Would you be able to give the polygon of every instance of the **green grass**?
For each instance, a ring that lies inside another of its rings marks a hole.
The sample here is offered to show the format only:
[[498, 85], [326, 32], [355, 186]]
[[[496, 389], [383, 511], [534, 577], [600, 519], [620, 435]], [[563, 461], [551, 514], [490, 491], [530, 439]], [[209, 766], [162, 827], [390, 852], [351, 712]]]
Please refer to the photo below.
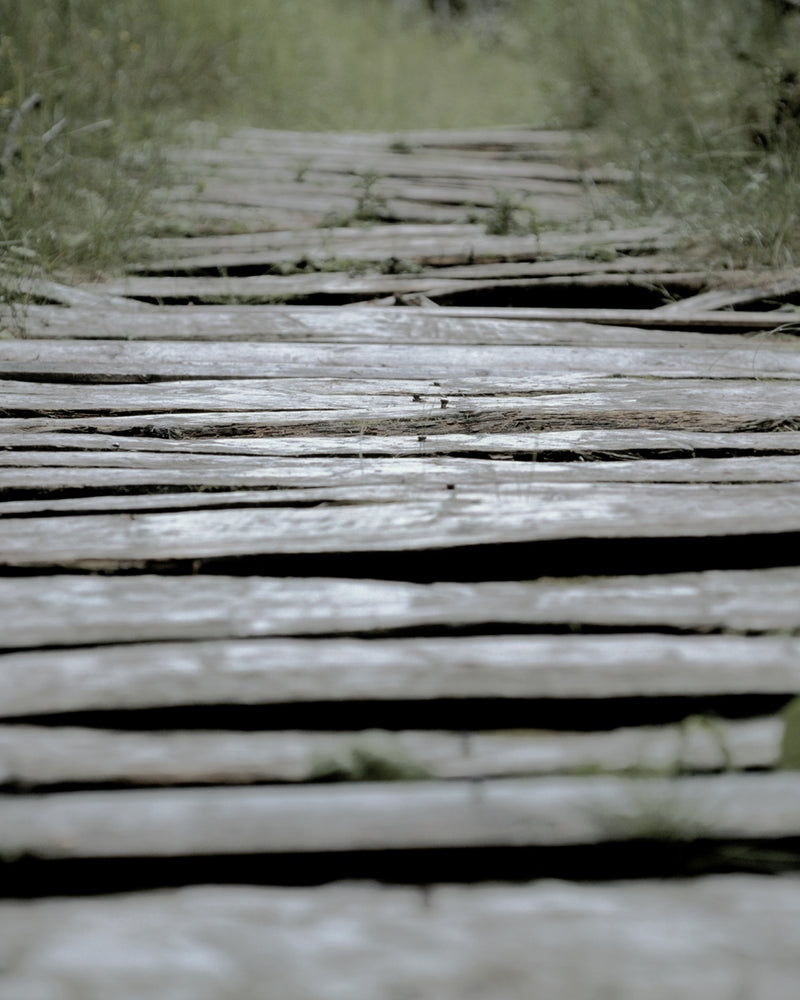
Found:
[[[160, 150], [182, 137], [193, 120], [210, 121], [226, 132], [242, 124], [299, 130], [459, 127], [514, 123], [600, 126], [608, 137], [607, 158], [633, 166], [635, 180], [616, 207], [620, 219], [666, 214], [684, 220], [689, 235], [716, 264], [774, 266], [795, 264], [800, 250], [800, 128], [800, 15], [781, 20], [773, 0], [509, 0], [506, 15], [441, 25], [422, 9], [383, 0], [122, 0], [0, 0], [0, 286], [10, 298], [30, 274], [53, 270], [84, 277], [113, 270], [141, 251], [141, 237], [153, 230], [151, 193], [167, 176]], [[366, 215], [380, 215], [380, 184], [365, 178], [353, 198]], [[486, 225], [513, 228], [523, 222], [519, 206], [498, 204]]]
[[562, 41], [540, 49], [543, 60], [551, 53], [552, 106], [565, 122], [601, 127], [607, 133], [609, 157], [634, 169], [634, 181], [616, 210], [623, 216], [646, 218], [658, 213], [681, 221], [688, 237], [710, 264], [725, 267], [793, 266], [800, 255], [800, 165], [800, 11], [783, 17], [778, 0], [565, 0], [557, 5], [529, 5], [527, 19], [530, 37]]

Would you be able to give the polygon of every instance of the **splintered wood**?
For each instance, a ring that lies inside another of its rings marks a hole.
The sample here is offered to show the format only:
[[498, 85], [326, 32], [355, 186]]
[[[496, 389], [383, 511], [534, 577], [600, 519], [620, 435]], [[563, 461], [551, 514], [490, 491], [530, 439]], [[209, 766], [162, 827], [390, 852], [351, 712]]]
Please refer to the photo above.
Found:
[[776, 1000], [792, 995], [798, 978], [800, 781], [786, 766], [795, 733], [784, 710], [800, 692], [800, 358], [797, 274], [706, 273], [666, 225], [613, 229], [598, 222], [625, 172], [591, 164], [591, 136], [507, 127], [480, 131], [323, 135], [245, 130], [213, 147], [168, 151], [178, 175], [146, 257], [126, 274], [79, 288], [34, 282], [22, 332], [14, 315], [0, 347], [0, 840], [5, 901], [0, 903], [0, 1000], [39, 996], [355, 1000], [377, 997], [500, 1000], [671, 997]]

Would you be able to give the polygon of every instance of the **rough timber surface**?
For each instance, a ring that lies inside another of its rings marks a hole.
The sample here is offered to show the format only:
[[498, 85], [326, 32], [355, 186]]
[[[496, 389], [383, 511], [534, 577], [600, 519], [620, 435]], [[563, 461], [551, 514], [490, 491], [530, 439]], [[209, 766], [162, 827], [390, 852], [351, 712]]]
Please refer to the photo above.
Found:
[[[800, 352], [795, 272], [706, 272], [669, 221], [615, 228], [602, 221], [627, 173], [600, 161], [592, 135], [512, 127], [448, 132], [309, 134], [256, 130], [166, 153], [177, 175], [145, 257], [123, 275], [76, 288], [32, 281], [29, 308], [0, 319], [0, 540], [0, 1000], [158, 996], [167, 1000], [340, 1000], [671, 998], [781, 1000], [796, 993], [800, 835], [795, 729], [800, 677]], [[499, 206], [512, 208], [505, 234], [490, 233]]]
[[630, 882], [602, 885], [578, 885], [548, 880], [526, 885], [435, 886], [428, 889], [349, 884], [302, 890], [237, 886], [207, 886], [138, 894], [0, 904], [0, 960], [7, 970], [0, 986], [2, 1000], [60, 995], [83, 1000], [137, 1000], [156, 991], [162, 1000], [215, 1000], [226, 995], [248, 1000], [272, 996], [287, 1000], [338, 1000], [344, 995], [363, 997], [390, 996], [421, 1000], [434, 996], [443, 1000], [519, 1000], [533, 996], [561, 1000], [584, 1000], [605, 996], [621, 1000], [672, 1000], [676, 995], [692, 1000], [783, 1000], [795, 991], [800, 910], [797, 879], [744, 875], [662, 883]]

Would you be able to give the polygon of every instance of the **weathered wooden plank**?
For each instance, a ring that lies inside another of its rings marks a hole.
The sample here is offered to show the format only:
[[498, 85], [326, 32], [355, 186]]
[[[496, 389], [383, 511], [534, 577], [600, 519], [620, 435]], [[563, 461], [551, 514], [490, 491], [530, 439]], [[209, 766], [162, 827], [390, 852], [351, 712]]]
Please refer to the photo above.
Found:
[[520, 1000], [530, 996], [556, 1000], [642, 1000], [742, 1000], [782, 1000], [793, 993], [797, 979], [800, 912], [796, 879], [743, 875], [680, 880], [579, 885], [550, 879], [523, 885], [436, 886], [427, 889], [354, 884], [307, 889], [212, 886], [77, 899], [55, 899], [0, 903], [0, 960], [5, 970], [0, 986], [2, 1000], [63, 995], [66, 984], [84, 1000], [141, 1000], [143, 992], [166, 1000], [216, 1000], [225, 993], [246, 1000], [272, 996], [287, 1000], [340, 1000], [343, 983], [351, 1000], [389, 996], [446, 1000]]
[[[586, 396], [562, 395], [562, 408], [551, 404], [560, 397], [551, 395], [545, 408], [540, 397], [530, 397], [523, 406], [500, 405], [475, 397], [481, 405], [458, 407], [458, 398], [449, 398], [447, 407], [436, 409], [418, 403], [385, 405], [383, 414], [363, 409], [255, 410], [166, 412], [162, 411], [115, 415], [91, 412], [69, 417], [55, 416], [49, 411], [17, 418], [0, 418], [0, 432], [13, 434], [14, 430], [139, 435], [153, 439], [196, 439], [230, 435], [250, 437], [291, 436], [351, 436], [354, 441], [401, 435], [419, 438], [455, 434], [557, 433], [586, 429], [659, 429], [675, 433], [793, 432], [799, 423], [793, 409], [782, 412], [767, 408], [768, 400], [750, 407], [731, 407], [731, 412], [721, 412], [721, 408], [694, 410], [659, 408], [657, 413], [633, 400], [631, 408], [588, 405]], [[565, 404], [578, 401], [574, 409]]]
[[[469, 223], [434, 226], [415, 224], [375, 225], [365, 228], [336, 227], [322, 231], [283, 230], [279, 231], [187, 237], [163, 237], [153, 241], [151, 257], [170, 261], [222, 253], [242, 254], [241, 264], [268, 264], [282, 261], [313, 260], [321, 262], [337, 259], [381, 262], [393, 257], [403, 260], [412, 259], [435, 266], [447, 263], [464, 265], [483, 261], [538, 260], [549, 255], [575, 254], [590, 258], [604, 248], [622, 254], [629, 251], [653, 253], [679, 246], [679, 240], [666, 234], [662, 228], [652, 226], [573, 233], [556, 231], [543, 233], [536, 237], [488, 237], [482, 224]], [[142, 262], [143, 270], [150, 269], [152, 261]], [[138, 265], [131, 265], [131, 273], [137, 273]]]
[[[689, 336], [691, 330], [740, 334], [760, 332], [796, 334], [797, 325], [787, 312], [711, 311], [676, 317], [639, 309], [522, 308], [456, 307], [350, 308], [323, 306], [260, 306], [258, 311], [246, 306], [227, 305], [213, 308], [197, 306], [190, 309], [147, 307], [154, 311], [146, 316], [110, 311], [32, 306], [27, 309], [25, 336], [32, 339], [62, 337], [79, 339], [158, 340], [337, 341], [343, 343], [392, 342], [393, 333], [411, 343], [590, 343], [585, 326], [600, 325], [610, 343], [642, 343], [645, 338], [652, 340], [654, 331]], [[633, 328], [626, 340], [619, 328]]]
[[[0, 421], [0, 450], [37, 449], [98, 452], [97, 462], [105, 452], [138, 451], [206, 455], [277, 456], [409, 456], [414, 457], [455, 454], [468, 454], [474, 457], [515, 458], [548, 461], [555, 455], [574, 460], [676, 457], [701, 455], [718, 459], [739, 454], [788, 455], [800, 452], [800, 431], [722, 433], [686, 432], [641, 429], [619, 430], [578, 430], [555, 432], [504, 434], [440, 434], [427, 437], [418, 435], [271, 437], [216, 437], [197, 440], [38, 430], [25, 431], [22, 421]], [[3, 431], [8, 422], [16, 429]], [[30, 421], [40, 427], [41, 421]]]
[[[790, 695], [800, 689], [799, 640], [793, 637], [681, 636], [648, 633], [628, 635], [482, 636], [387, 639], [244, 639], [165, 644], [139, 642], [128, 645], [8, 653], [0, 658], [0, 713], [4, 718], [100, 710], [125, 710], [200, 705], [283, 705], [313, 702], [421, 702], [440, 699], [527, 699], [695, 697], [752, 694]], [[598, 708], [598, 727], [602, 728], [602, 713]]]
[[[607, 277], [618, 280], [622, 276], [640, 275], [645, 278], [657, 275], [671, 283], [678, 278], [689, 283], [689, 288], [703, 288], [711, 280], [705, 272], [685, 274], [685, 263], [666, 253], [654, 253], [643, 256], [614, 255], [617, 251], [609, 251], [610, 261], [583, 256], [563, 257], [546, 257], [534, 261], [519, 259], [481, 263], [446, 264], [426, 267], [425, 258], [406, 260], [406, 266], [422, 277], [449, 281], [455, 279], [474, 281], [502, 280], [512, 278], [584, 278], [601, 282]], [[136, 275], [187, 275], [207, 273], [234, 274], [244, 269], [266, 273], [276, 266], [277, 256], [274, 251], [253, 249], [236, 249], [240, 237], [232, 236], [229, 250], [220, 237], [196, 237], [188, 241], [185, 248], [177, 246], [169, 252], [166, 247], [153, 246], [153, 252], [161, 252], [160, 259], [129, 265], [128, 273]], [[314, 257], [313, 265], [321, 269], [331, 267], [334, 259]], [[212, 251], [203, 254], [192, 243], [207, 240]], [[377, 268], [387, 265], [391, 258], [366, 260]], [[394, 269], [400, 270], [404, 262], [395, 258]], [[363, 268], [365, 261], [356, 262]]]
[[142, 566], [153, 560], [207, 559], [312, 553], [401, 552], [450, 549], [456, 547], [604, 538], [631, 539], [730, 537], [731, 541], [758, 534], [793, 535], [800, 530], [800, 505], [795, 484], [746, 485], [559, 483], [530, 483], [521, 488], [515, 483], [499, 483], [491, 489], [449, 488], [456, 484], [443, 484], [439, 499], [426, 492], [417, 498], [394, 502], [306, 508], [229, 509], [129, 514], [67, 515], [45, 525], [40, 518], [5, 518], [0, 525], [0, 565], [19, 567], [51, 566], [93, 568], [121, 563]]
[[7, 797], [1, 802], [0, 849], [7, 855], [25, 852], [27, 856], [46, 858], [155, 857], [478, 847], [580, 845], [641, 838], [658, 826], [664, 839], [773, 839], [796, 836], [800, 823], [800, 775], [787, 773], [737, 774], [671, 779], [548, 777], [467, 782], [350, 783], [324, 786], [179, 788], [148, 790], [64, 793]]
[[731, 377], [770, 378], [800, 374], [800, 346], [796, 343], [766, 343], [725, 335], [707, 335], [708, 343], [688, 343], [682, 338], [667, 342], [647, 334], [637, 343], [598, 342], [581, 344], [473, 345], [416, 344], [412, 365], [405, 344], [314, 344], [151, 341], [140, 343], [109, 341], [24, 340], [0, 342], [0, 376], [9, 379], [73, 380], [84, 382], [243, 378], [250, 379], [281, 379], [280, 386], [292, 386], [292, 380], [314, 377], [344, 376], [350, 386], [354, 379], [379, 379], [382, 385], [374, 387], [384, 393], [396, 382], [398, 392], [419, 392], [422, 387], [401, 382], [431, 382], [426, 367], [434, 368], [439, 386], [454, 392], [462, 385], [483, 392], [565, 384], [579, 388], [582, 382], [566, 375], [588, 373], [658, 377]]
[[146, 641], [354, 633], [440, 626], [459, 627], [495, 624], [636, 628], [763, 631], [800, 629], [800, 567], [773, 569], [519, 582], [413, 584], [393, 581], [309, 578], [136, 576], [129, 577], [65, 575], [0, 579], [0, 604], [5, 610], [0, 645], [13, 649]]
[[329, 733], [311, 732], [122, 732], [73, 727], [0, 726], [0, 784], [22, 786], [28, 791], [47, 785], [114, 783], [138, 785], [205, 784], [306, 781], [337, 773], [354, 776], [370, 760], [394, 763], [399, 774], [417, 771], [439, 779], [501, 777], [586, 771], [713, 771], [729, 769], [772, 769], [778, 765], [784, 723], [775, 716], [741, 721], [715, 720], [712, 724], [697, 718], [682, 726], [642, 726], [595, 733], [558, 733], [531, 730], [525, 731], [452, 733], [424, 731]]
[[445, 484], [473, 489], [482, 486], [491, 489], [501, 483], [521, 486], [563, 483], [800, 483], [800, 461], [797, 456], [764, 456], [741, 458], [651, 459], [581, 462], [499, 462], [489, 459], [441, 457], [366, 457], [306, 458], [270, 457], [269, 464], [255, 463], [250, 456], [167, 453], [144, 451], [81, 452], [0, 450], [0, 490], [104, 487], [112, 491], [123, 486], [144, 485], [236, 488], [245, 486], [265, 488], [351, 487], [349, 500], [360, 500], [359, 487], [396, 483], [395, 501], [416, 499], [421, 489], [429, 494]]
[[466, 316], [480, 318], [502, 318], [509, 320], [586, 322], [608, 325], [629, 325], [653, 329], [726, 330], [756, 331], [760, 330], [796, 332], [799, 324], [793, 314], [779, 311], [763, 312], [708, 310], [675, 316], [644, 309], [559, 309], [508, 307], [503, 308], [443, 306], [436, 309], [448, 310], [447, 315], [457, 315], [456, 309]]
[[[424, 382], [405, 384], [391, 392], [391, 383], [326, 377], [298, 381], [296, 389], [288, 379], [230, 379], [178, 380], [155, 384], [82, 385], [0, 380], [0, 407], [9, 415], [128, 413], [151, 414], [193, 411], [197, 414], [259, 412], [265, 424], [301, 425], [309, 419], [328, 422], [335, 431], [336, 422], [356, 422], [354, 428], [374, 433], [382, 422], [391, 433], [391, 420], [431, 421], [431, 431], [462, 431], [459, 420], [486, 432], [516, 429], [515, 421], [528, 419], [528, 429], [562, 429], [545, 423], [549, 418], [582, 422], [600, 419], [600, 426], [646, 426], [665, 418], [666, 426], [696, 430], [747, 430], [746, 421], [784, 421], [797, 416], [798, 394], [793, 379], [773, 381], [767, 392], [759, 379], [679, 379], [641, 378], [532, 376], [521, 385], [503, 387], [502, 382], [478, 379], [476, 383], [437, 384], [435, 368]], [[715, 427], [715, 419], [734, 420]], [[494, 417], [495, 426], [485, 426]]]
[[[241, 306], [180, 308], [149, 306], [147, 318], [118, 310], [68, 309], [31, 305], [25, 311], [26, 337], [35, 340], [67, 337], [71, 340], [98, 339], [135, 350], [137, 344], [128, 345], [126, 341], [157, 341], [156, 351], [168, 351], [170, 341], [190, 341], [202, 351], [221, 352], [216, 343], [232, 344], [238, 341], [259, 342], [435, 344], [564, 344], [618, 346], [650, 346], [654, 342], [652, 333], [628, 327], [602, 327], [581, 323], [526, 323], [439, 316], [440, 310], [422, 312], [416, 308], [352, 310], [322, 306], [288, 307], [273, 306], [256, 308]], [[678, 340], [684, 347], [713, 347], [718, 334], [689, 334], [681, 332], [664, 339], [664, 344]], [[118, 359], [126, 355], [115, 351], [111, 357]]]
[[[461, 177], [440, 176], [431, 161], [393, 157], [387, 160], [391, 169], [373, 180], [363, 171], [356, 175], [351, 167], [344, 164], [312, 163], [307, 169], [297, 166], [291, 176], [284, 158], [278, 163], [261, 164], [239, 161], [216, 165], [206, 170], [202, 192], [186, 180], [156, 194], [176, 196], [180, 201], [193, 199], [199, 204], [215, 200], [221, 191], [230, 196], [235, 188], [264, 199], [285, 197], [289, 204], [303, 205], [303, 197], [311, 206], [344, 197], [348, 199], [351, 209], [367, 185], [375, 197], [390, 201], [418, 202], [431, 206], [450, 205], [459, 207], [458, 221], [463, 222], [468, 209], [493, 206], [502, 194], [520, 203], [523, 199], [555, 195], [579, 204], [585, 195], [576, 189], [576, 175], [540, 177], [534, 164], [529, 175], [500, 180], [499, 185], [476, 173]], [[545, 167], [543, 173], [552, 173], [552, 167]]]
[[[271, 213], [275, 208], [283, 215], [287, 210], [295, 212], [308, 224], [324, 228], [333, 215], [338, 226], [347, 225], [348, 220], [358, 221], [360, 191], [349, 169], [343, 174], [310, 175], [302, 183], [259, 181], [252, 168], [231, 168], [216, 176], [204, 176], [202, 193], [189, 183], [156, 193], [174, 210], [201, 218], [229, 215], [238, 211], [245, 215], [254, 212]], [[473, 205], [485, 211], [498, 196], [487, 185], [487, 178], [460, 179], [462, 187], [455, 187], [455, 179], [439, 189], [391, 177], [381, 177], [372, 195], [382, 201], [369, 212], [368, 219], [437, 225], [462, 223], [477, 214]], [[542, 224], [583, 221], [588, 211], [584, 193], [568, 182], [530, 179], [512, 182], [517, 190], [505, 192], [510, 197], [524, 198]]]
[[[19, 483], [27, 482], [30, 489], [19, 486], [28, 495], [28, 499], [0, 500], [0, 517], [49, 513], [62, 515], [66, 513], [100, 513], [123, 512], [130, 514], [154, 511], [225, 508], [236, 507], [241, 509], [277, 506], [312, 506], [316, 504], [361, 503], [365, 501], [391, 503], [397, 499], [397, 484], [379, 484], [344, 487], [302, 487], [302, 494], [295, 488], [280, 489], [272, 487], [264, 489], [250, 486], [232, 490], [227, 483], [223, 487], [188, 485], [171, 486], [152, 482], [148, 483], [135, 474], [129, 486], [117, 486], [118, 494], [109, 493], [110, 486], [103, 474], [87, 474], [83, 480], [75, 475], [73, 490], [67, 486], [68, 495], [36, 487], [34, 477], [20, 478]], [[434, 493], [441, 487], [434, 485], [428, 492]], [[94, 487], [86, 484], [89, 478], [95, 483]]]

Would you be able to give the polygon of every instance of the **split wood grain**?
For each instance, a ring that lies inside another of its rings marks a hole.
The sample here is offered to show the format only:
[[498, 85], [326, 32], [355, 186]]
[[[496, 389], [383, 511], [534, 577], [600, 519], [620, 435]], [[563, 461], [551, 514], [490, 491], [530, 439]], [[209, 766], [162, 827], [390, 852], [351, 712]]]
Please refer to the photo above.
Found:
[[659, 430], [671, 433], [793, 433], [798, 424], [796, 414], [753, 407], [744, 413], [737, 408], [731, 412], [661, 409], [657, 413], [638, 407], [613, 409], [583, 405], [574, 409], [536, 406], [516, 407], [483, 406], [479, 408], [453, 406], [449, 400], [446, 408], [433, 409], [414, 402], [405, 410], [399, 402], [389, 416], [358, 409], [328, 411], [319, 409], [286, 411], [238, 410], [134, 413], [108, 416], [101, 412], [55, 417], [50, 410], [13, 418], [0, 418], [0, 434], [17, 431], [58, 433], [71, 432], [142, 436], [151, 439], [207, 439], [223, 435], [252, 438], [342, 436], [369, 441], [401, 435], [415, 439], [454, 434], [471, 435], [559, 433], [583, 430]]
[[[726, 484], [759, 483], [800, 483], [800, 461], [797, 456], [762, 456], [742, 458], [699, 458], [691, 459], [573, 462], [500, 462], [490, 459], [430, 457], [365, 457], [307, 458], [270, 457], [267, 463], [252, 460], [252, 456], [179, 454], [142, 451], [78, 452], [0, 451], [0, 514], [8, 514], [2, 503], [2, 490], [47, 490], [82, 487], [112, 491], [131, 486], [164, 486], [224, 489], [249, 487], [282, 489], [333, 488], [339, 491], [330, 497], [337, 502], [357, 502], [374, 498], [369, 492], [361, 494], [358, 488], [394, 484], [399, 488], [390, 500], [403, 501], [426, 495], [435, 497], [436, 490], [448, 485], [459, 490], [513, 484], [521, 488], [562, 483]], [[317, 502], [324, 502], [324, 493], [318, 493]], [[273, 506], [286, 499], [274, 497]], [[270, 502], [270, 497], [260, 497], [261, 502]], [[312, 498], [294, 497], [299, 502]], [[351, 488], [345, 497], [342, 488]]]
[[[428, 437], [389, 435], [367, 438], [359, 436], [262, 437], [258, 438], [222, 437], [175, 440], [142, 436], [38, 430], [24, 431], [25, 423], [0, 420], [0, 450], [92, 451], [98, 453], [98, 463], [105, 452], [136, 451], [205, 455], [278, 456], [402, 456], [463, 455], [544, 460], [555, 454], [577, 461], [634, 458], [647, 459], [704, 456], [718, 458], [760, 453], [766, 455], [800, 453], [800, 431], [750, 432], [733, 433], [681, 432], [640, 429], [622, 430], [580, 430], [552, 432], [507, 434], [441, 434]], [[7, 422], [13, 424], [14, 430], [3, 431]]]
[[36, 517], [3, 519], [0, 523], [0, 564], [10, 567], [70, 567], [88, 569], [122, 565], [143, 566], [154, 560], [195, 560], [313, 553], [441, 551], [445, 560], [448, 548], [605, 538], [730, 538], [732, 544], [750, 535], [785, 535], [787, 546], [800, 530], [800, 505], [795, 484], [742, 485], [561, 483], [524, 485], [500, 483], [491, 489], [442, 489], [439, 499], [428, 494], [395, 502], [306, 508], [222, 509], [130, 514], [65, 515], [54, 522]]
[[742, 721], [718, 720], [708, 726], [699, 720], [683, 726], [642, 726], [595, 733], [556, 733], [544, 731], [471, 732], [463, 733], [416, 731], [384, 732], [216, 732], [162, 731], [139, 733], [72, 727], [0, 726], [0, 784], [24, 787], [28, 793], [40, 787], [66, 784], [123, 783], [127, 785], [225, 784], [308, 781], [337, 771], [344, 776], [365, 759], [389, 761], [440, 779], [501, 777], [575, 772], [588, 769], [605, 771], [707, 771], [775, 768], [779, 762], [783, 725], [779, 718], [769, 717]]
[[[532, 376], [527, 385], [503, 385], [501, 381], [476, 379], [471, 385], [453, 386], [419, 383], [400, 385], [392, 394], [390, 382], [351, 380], [330, 376], [300, 381], [294, 389], [291, 380], [257, 379], [187, 379], [154, 384], [80, 385], [12, 380], [0, 380], [0, 407], [9, 415], [127, 414], [173, 414], [182, 411], [198, 414], [260, 412], [265, 424], [301, 425], [310, 419], [330, 423], [330, 430], [341, 433], [336, 423], [360, 424], [363, 432], [395, 431], [390, 421], [430, 422], [431, 431], [459, 431], [474, 418], [476, 431], [515, 430], [515, 421], [528, 420], [528, 429], [557, 430], [547, 420], [586, 422], [593, 418], [603, 426], [643, 426], [663, 418], [678, 429], [720, 431], [713, 421], [729, 419], [724, 429], [747, 430], [746, 422], [784, 421], [797, 418], [798, 394], [792, 378], [771, 382], [768, 392], [758, 379], [581, 377], [565, 377]], [[426, 383], [440, 382], [441, 371], [430, 368]], [[485, 426], [492, 419], [497, 426]]]
[[[651, 343], [654, 331], [686, 336], [694, 332], [796, 336], [798, 325], [790, 312], [765, 312], [708, 311], [677, 317], [645, 309], [549, 308], [442, 306], [432, 309], [421, 307], [354, 307], [261, 305], [257, 308], [231, 304], [215, 307], [146, 307], [154, 312], [146, 317], [117, 310], [61, 309], [45, 306], [30, 306], [26, 313], [25, 337], [32, 339], [64, 337], [72, 339], [161, 340], [334, 341], [355, 343], [392, 342], [394, 332], [414, 343], [538, 343], [589, 343], [575, 336], [574, 327], [594, 325], [606, 328], [631, 328], [630, 336], [640, 344], [646, 336]], [[621, 333], [615, 329], [612, 342], [620, 342]], [[552, 329], [564, 325], [564, 332]], [[483, 328], [471, 325], [481, 321]], [[589, 337], [581, 330], [579, 337]]]
[[203, 705], [285, 705], [309, 703], [388, 702], [423, 702], [444, 699], [598, 699], [598, 714], [603, 699], [748, 695], [791, 695], [800, 689], [799, 642], [795, 637], [747, 636], [677, 636], [647, 633], [631, 635], [479, 636], [400, 639], [252, 639], [154, 643], [8, 653], [0, 658], [0, 716], [7, 718], [87, 711], [114, 711]]
[[653, 630], [728, 630], [762, 632], [800, 629], [800, 568], [788, 568], [581, 579], [557, 579], [522, 582], [444, 583], [420, 584], [375, 580], [242, 576], [111, 576], [65, 575], [0, 578], [0, 603], [6, 611], [0, 642], [6, 649], [115, 643], [363, 633], [411, 629], [497, 625], [563, 626]]

